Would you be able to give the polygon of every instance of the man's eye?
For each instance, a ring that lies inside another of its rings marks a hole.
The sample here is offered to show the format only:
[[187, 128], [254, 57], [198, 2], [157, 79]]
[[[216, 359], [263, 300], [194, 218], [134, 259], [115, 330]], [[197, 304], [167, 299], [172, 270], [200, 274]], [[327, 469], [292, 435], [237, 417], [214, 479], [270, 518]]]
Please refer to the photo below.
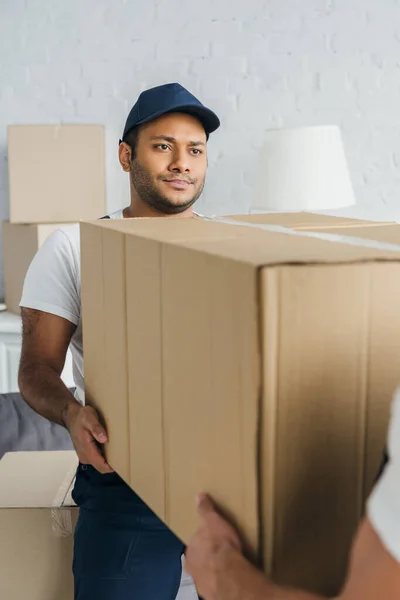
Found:
[[155, 147], [165, 151], [169, 149], [169, 146], [165, 144], [157, 144]]
[[192, 153], [196, 154], [194, 155], [198, 155], [202, 154], [202, 151], [200, 149], [194, 148], [192, 149]]

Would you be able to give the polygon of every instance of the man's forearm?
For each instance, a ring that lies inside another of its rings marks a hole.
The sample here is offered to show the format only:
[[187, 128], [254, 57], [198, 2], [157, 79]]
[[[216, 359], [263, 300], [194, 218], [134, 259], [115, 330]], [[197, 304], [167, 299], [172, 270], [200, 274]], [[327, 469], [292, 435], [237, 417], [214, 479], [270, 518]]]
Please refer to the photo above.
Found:
[[326, 598], [306, 592], [284, 589], [271, 583], [264, 575], [250, 564], [242, 555], [235, 551], [228, 550], [215, 560], [214, 568], [215, 580], [215, 596], [211, 600], [327, 600]]
[[44, 417], [54, 422], [64, 426], [68, 426], [68, 420], [73, 412], [79, 409], [81, 405], [76, 401], [74, 397], [63, 382], [60, 376], [55, 370], [48, 366], [43, 364], [33, 364], [28, 366], [21, 365], [19, 375], [19, 384], [21, 395], [31, 408]]

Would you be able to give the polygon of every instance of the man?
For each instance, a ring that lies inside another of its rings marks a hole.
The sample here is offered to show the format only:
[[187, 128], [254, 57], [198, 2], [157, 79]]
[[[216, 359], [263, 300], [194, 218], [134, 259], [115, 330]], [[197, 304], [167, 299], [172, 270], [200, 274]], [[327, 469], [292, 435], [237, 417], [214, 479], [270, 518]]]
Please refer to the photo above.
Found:
[[[182, 544], [119, 477], [106, 462], [99, 448], [107, 439], [107, 433], [93, 408], [84, 405], [82, 338], [79, 225], [62, 228], [49, 237], [39, 250], [27, 273], [21, 303], [23, 326], [23, 341], [19, 377], [21, 394], [32, 408], [45, 417], [66, 427], [69, 431], [80, 462], [74, 490], [74, 499], [81, 508], [75, 532], [74, 556], [75, 600], [174, 600], [180, 585]], [[210, 133], [219, 127], [219, 118], [179, 84], [168, 84], [143, 92], [128, 116], [119, 151], [119, 160], [124, 171], [130, 174], [130, 205], [107, 218], [151, 217], [192, 217], [194, 204], [202, 193], [207, 169], [207, 141]], [[73, 397], [60, 378], [69, 345], [72, 351], [76, 391]]]
[[[352, 549], [347, 579], [343, 591], [336, 600], [398, 600], [400, 596], [400, 391], [394, 403], [389, 435], [389, 462], [368, 502], [367, 515], [360, 527]], [[200, 519], [200, 528], [187, 551], [186, 569], [193, 576], [199, 592], [205, 600], [320, 600], [323, 598], [310, 593], [286, 589], [276, 586], [246, 560], [241, 553], [239, 538], [227, 522], [219, 515], [210, 499], [202, 494], [197, 502]]]

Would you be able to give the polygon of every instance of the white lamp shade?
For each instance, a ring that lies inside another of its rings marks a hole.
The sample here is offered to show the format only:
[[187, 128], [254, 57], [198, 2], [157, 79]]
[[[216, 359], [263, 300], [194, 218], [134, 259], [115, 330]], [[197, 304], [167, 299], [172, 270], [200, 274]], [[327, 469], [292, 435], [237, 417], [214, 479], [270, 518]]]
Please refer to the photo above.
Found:
[[297, 211], [312, 210], [319, 211], [340, 208], [355, 205], [355, 199], [340, 130], [337, 126], [321, 126], [291, 129], [271, 130], [267, 132], [264, 145], [262, 150], [252, 211]]

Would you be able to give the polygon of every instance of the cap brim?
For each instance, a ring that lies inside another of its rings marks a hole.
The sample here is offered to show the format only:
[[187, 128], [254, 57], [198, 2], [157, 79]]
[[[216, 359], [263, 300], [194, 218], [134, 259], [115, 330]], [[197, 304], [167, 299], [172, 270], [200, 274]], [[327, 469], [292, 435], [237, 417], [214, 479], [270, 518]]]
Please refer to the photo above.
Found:
[[165, 114], [180, 112], [192, 115], [198, 118], [202, 123], [207, 135], [219, 128], [220, 124], [220, 120], [215, 113], [206, 107], [186, 104], [187, 105], [178, 105], [167, 110], [163, 110], [153, 114], [139, 121], [135, 126], [149, 122]]

